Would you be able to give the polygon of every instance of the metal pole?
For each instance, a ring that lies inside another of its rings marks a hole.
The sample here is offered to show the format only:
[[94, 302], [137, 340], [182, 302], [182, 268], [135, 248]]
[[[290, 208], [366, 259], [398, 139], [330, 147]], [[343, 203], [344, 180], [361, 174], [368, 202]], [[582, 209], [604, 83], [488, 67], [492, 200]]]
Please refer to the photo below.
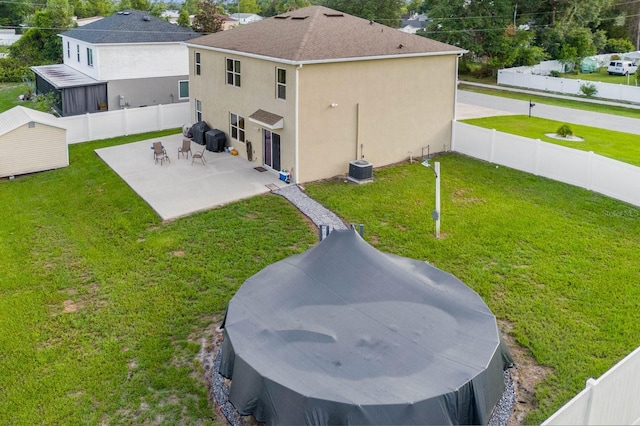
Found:
[[435, 162], [434, 167], [435, 175], [436, 173], [435, 206], [436, 211], [435, 214], [436, 219], [435, 222], [435, 234], [436, 238], [440, 238], [440, 162]]

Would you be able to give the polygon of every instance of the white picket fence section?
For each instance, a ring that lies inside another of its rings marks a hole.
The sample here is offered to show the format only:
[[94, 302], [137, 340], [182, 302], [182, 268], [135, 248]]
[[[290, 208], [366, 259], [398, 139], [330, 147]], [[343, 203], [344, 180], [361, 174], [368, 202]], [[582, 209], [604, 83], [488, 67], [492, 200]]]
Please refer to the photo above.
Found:
[[453, 123], [452, 150], [479, 159], [588, 189], [640, 207], [640, 168], [629, 164], [588, 152], [569, 148], [553, 144], [454, 121]]
[[576, 396], [542, 424], [551, 426], [560, 425], [640, 425], [640, 348], [639, 347], [604, 374], [598, 379], [588, 379], [585, 389]]
[[159, 105], [110, 111], [59, 118], [61, 126], [67, 128], [67, 143], [70, 144], [140, 133], [181, 127], [190, 122], [189, 102], [164, 105]]

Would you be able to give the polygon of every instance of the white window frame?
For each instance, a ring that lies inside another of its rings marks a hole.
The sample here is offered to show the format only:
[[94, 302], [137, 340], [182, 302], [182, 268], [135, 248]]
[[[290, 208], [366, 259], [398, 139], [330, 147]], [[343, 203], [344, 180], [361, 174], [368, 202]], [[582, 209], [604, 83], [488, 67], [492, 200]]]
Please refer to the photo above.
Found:
[[200, 100], [196, 99], [195, 102], [195, 114], [196, 122], [202, 121], [202, 104]]
[[87, 64], [89, 67], [93, 67], [93, 49], [88, 47], [87, 48]]
[[67, 57], [70, 58], [70, 41], [67, 41]]
[[80, 54], [80, 45], [76, 45], [77, 49], [76, 48], [77, 52], [77, 61], [79, 62], [81, 61]]
[[201, 53], [197, 51], [195, 52], [194, 53], [194, 62], [195, 70], [194, 68], [195, 75], [201, 75]]
[[236, 59], [226, 58], [225, 65], [225, 80], [226, 84], [236, 87], [241, 87], [241, 61]]
[[[178, 83], [178, 91], [179, 99], [181, 100], [190, 98], [189, 97], [189, 80], [179, 80]], [[186, 84], [186, 96], [182, 96], [182, 87], [185, 82]]]
[[245, 118], [237, 114], [230, 112], [229, 118], [230, 126], [230, 131], [229, 133], [232, 138], [240, 142], [244, 143], [246, 139], [245, 122]]
[[[282, 68], [276, 67], [276, 78], [275, 76], [276, 84], [276, 98], [282, 100], [286, 100], [286, 69]], [[280, 71], [284, 72], [283, 73], [284, 78], [284, 82], [280, 82]], [[282, 90], [282, 97], [281, 94], [281, 88]]]

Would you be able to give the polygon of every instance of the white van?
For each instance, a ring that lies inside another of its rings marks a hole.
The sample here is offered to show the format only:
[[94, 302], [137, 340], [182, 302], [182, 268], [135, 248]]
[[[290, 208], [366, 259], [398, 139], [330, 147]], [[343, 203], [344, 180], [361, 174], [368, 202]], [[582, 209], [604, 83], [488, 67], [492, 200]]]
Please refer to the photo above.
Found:
[[634, 74], [637, 70], [638, 67], [630, 61], [614, 60], [609, 63], [607, 71], [611, 76], [612, 74], [623, 75]]

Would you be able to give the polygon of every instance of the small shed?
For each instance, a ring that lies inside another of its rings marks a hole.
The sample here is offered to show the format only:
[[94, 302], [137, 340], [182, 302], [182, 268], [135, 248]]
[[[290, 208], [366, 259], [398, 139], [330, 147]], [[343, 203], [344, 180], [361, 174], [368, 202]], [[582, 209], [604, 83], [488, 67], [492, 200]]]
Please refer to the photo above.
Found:
[[598, 61], [593, 57], [587, 57], [583, 59], [581, 63], [580, 70], [583, 73], [593, 73], [598, 72]]
[[66, 128], [59, 123], [57, 118], [50, 114], [23, 107], [18, 106], [0, 114], [0, 177], [6, 177], [54, 169], [69, 166], [68, 148], [66, 140]]

